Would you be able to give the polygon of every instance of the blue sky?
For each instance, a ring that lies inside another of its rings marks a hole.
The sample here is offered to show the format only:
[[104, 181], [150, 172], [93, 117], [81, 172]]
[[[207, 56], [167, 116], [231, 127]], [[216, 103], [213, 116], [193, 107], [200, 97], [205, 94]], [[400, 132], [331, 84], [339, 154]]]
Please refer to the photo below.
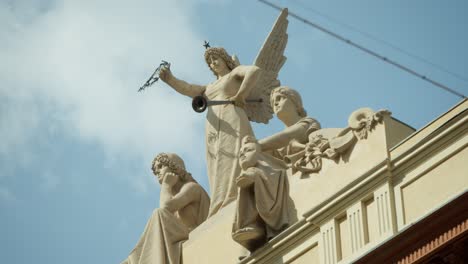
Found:
[[[177, 152], [184, 158], [188, 169], [204, 187], [208, 188], [205, 168], [204, 129], [204, 115], [192, 112], [189, 98], [179, 96], [162, 83], [158, 83], [143, 93], [135, 92], [162, 59], [170, 61], [175, 75], [193, 83], [206, 84], [214, 78], [204, 62], [202, 43], [208, 39], [213, 46], [222, 46], [239, 57], [242, 64], [252, 63], [279, 12], [256, 1], [204, 0], [165, 1], [143, 0], [136, 1], [46, 0], [42, 1], [2, 0], [0, 6], [0, 162], [0, 254], [4, 263], [118, 263], [126, 257], [136, 243], [152, 210], [159, 205], [159, 187], [150, 171], [151, 160], [158, 152]], [[309, 115], [318, 119], [324, 127], [344, 127], [351, 112], [358, 108], [389, 109], [395, 117], [418, 129], [459, 102], [459, 98], [363, 53], [290, 17], [288, 45], [285, 52], [288, 59], [280, 74], [281, 83], [292, 87], [300, 92]], [[383, 1], [362, 0], [348, 1], [325, 0], [309, 1], [304, 0], [282, 1], [273, 2], [309, 19], [463, 93], [468, 95], [468, 39], [466, 33], [468, 22], [466, 1], [405, 0]], [[429, 61], [461, 76], [464, 80], [417, 60], [336, 22], [344, 23]], [[257, 137], [261, 138], [282, 129], [282, 124], [274, 118], [269, 125], [254, 125]], [[330, 16], [334, 20], [318, 15], [314, 10]]]

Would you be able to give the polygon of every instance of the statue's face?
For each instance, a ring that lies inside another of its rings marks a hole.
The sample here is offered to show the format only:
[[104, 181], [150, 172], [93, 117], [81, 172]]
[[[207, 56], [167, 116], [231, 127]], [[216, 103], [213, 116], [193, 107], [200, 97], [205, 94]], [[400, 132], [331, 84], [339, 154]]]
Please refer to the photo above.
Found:
[[229, 71], [229, 69], [226, 63], [223, 59], [216, 55], [211, 55], [210, 58], [209, 63], [210, 61], [210, 67], [215, 73], [219, 75], [219, 74], [224, 72]]
[[254, 143], [247, 143], [242, 146], [239, 153], [239, 159], [242, 169], [246, 169], [255, 166], [257, 162], [257, 145]]
[[179, 181], [179, 177], [177, 174], [173, 173], [169, 166], [166, 165], [161, 163], [158, 163], [154, 165], [156, 168], [155, 173], [157, 177], [160, 184], [167, 184], [170, 186], [172, 186]]
[[156, 163], [155, 166], [154, 171], [156, 176], [157, 176], [159, 183], [162, 183], [164, 176], [168, 171], [169, 173], [169, 167], [167, 165], [160, 163]]
[[280, 115], [279, 114], [291, 111], [297, 111], [296, 107], [291, 99], [285, 95], [284, 95], [280, 93], [276, 93], [272, 96], [274, 96], [274, 100], [273, 109], [276, 115]]

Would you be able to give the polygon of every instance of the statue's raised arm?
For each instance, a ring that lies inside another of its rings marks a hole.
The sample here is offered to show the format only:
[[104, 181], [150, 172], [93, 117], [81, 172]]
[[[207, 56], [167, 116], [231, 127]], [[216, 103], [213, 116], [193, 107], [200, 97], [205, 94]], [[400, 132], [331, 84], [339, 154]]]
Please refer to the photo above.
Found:
[[174, 76], [171, 71], [169, 67], [162, 67], [160, 70], [159, 76], [161, 80], [162, 80], [179, 93], [190, 97], [194, 97], [203, 94], [207, 86], [191, 84], [185, 81], [179, 79]]
[[273, 88], [280, 86], [280, 82], [277, 78], [279, 72], [286, 60], [284, 53], [288, 38], [287, 32], [288, 22], [287, 17], [288, 13], [288, 9], [283, 9], [280, 15], [277, 19], [270, 33], [266, 39], [253, 64], [261, 69], [261, 73], [255, 85], [252, 89], [247, 99], [262, 99], [262, 103], [247, 104], [245, 109], [250, 121], [261, 123], [268, 123], [274, 114], [270, 102], [270, 95]]

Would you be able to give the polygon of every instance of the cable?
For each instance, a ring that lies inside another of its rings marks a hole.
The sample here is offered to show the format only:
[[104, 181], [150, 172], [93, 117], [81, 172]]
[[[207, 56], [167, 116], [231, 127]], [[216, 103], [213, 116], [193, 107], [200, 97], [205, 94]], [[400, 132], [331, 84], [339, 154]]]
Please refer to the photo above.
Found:
[[357, 32], [366, 37], [379, 43], [389, 47], [407, 56], [426, 64], [431, 66], [456, 78], [467, 83], [468, 83], [468, 78], [463, 76], [460, 74], [451, 71], [420, 56], [410, 53], [395, 45], [386, 41], [376, 37], [355, 27], [340, 21], [328, 15], [313, 9], [307, 6], [301, 1], [295, 0], [290, 0], [303, 8], [307, 10], [316, 14], [317, 15], [325, 18], [332, 22], [356, 32]]
[[[425, 76], [416, 72], [409, 68], [385, 57], [373, 51], [353, 42], [352, 41], [341, 36], [319, 25], [299, 16], [292, 12], [288, 12], [290, 16], [329, 35], [350, 45], [362, 51], [382, 60], [396, 67], [420, 78], [424, 80], [455, 95], [465, 100], [466, 96], [448, 87]], [[265, 0], [257, 0], [281, 12], [282, 8], [276, 5]]]

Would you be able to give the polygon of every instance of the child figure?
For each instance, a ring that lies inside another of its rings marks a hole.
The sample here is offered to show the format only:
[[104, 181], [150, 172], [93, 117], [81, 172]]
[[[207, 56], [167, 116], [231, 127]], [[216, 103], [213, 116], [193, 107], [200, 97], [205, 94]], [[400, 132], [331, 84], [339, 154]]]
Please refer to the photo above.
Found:
[[246, 136], [242, 139], [242, 143], [239, 155], [239, 162], [242, 169], [241, 174], [236, 178], [236, 182], [239, 188], [236, 209], [235, 221], [233, 225], [232, 236], [235, 241], [251, 252], [254, 251], [287, 227], [289, 224], [289, 220], [287, 208], [288, 194], [288, 184], [285, 170], [272, 168], [271, 164], [267, 163], [258, 143], [252, 136]]

